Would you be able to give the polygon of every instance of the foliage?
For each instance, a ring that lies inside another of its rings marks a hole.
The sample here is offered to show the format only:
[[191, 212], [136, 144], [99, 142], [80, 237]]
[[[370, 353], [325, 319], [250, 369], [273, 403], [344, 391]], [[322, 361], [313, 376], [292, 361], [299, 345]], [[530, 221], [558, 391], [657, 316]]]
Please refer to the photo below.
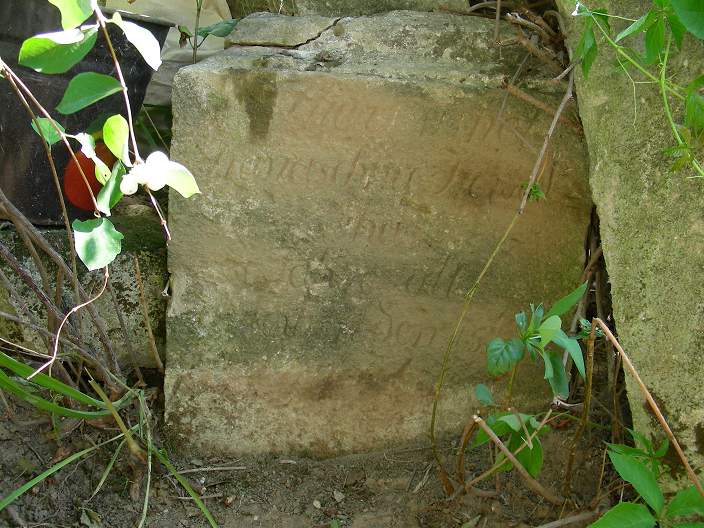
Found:
[[526, 348], [532, 361], [535, 362], [538, 355], [544, 360], [545, 370], [544, 378], [548, 380], [555, 395], [562, 399], [567, 399], [569, 391], [566, 372], [560, 356], [555, 352], [545, 347], [552, 342], [569, 353], [582, 376], [585, 377], [584, 362], [580, 346], [576, 338], [569, 338], [561, 328], [562, 324], [560, 316], [567, 312], [581, 298], [587, 286], [587, 282], [559, 301], [545, 315], [543, 305], [530, 305], [531, 313], [529, 322], [525, 310], [515, 315], [518, 326], [518, 338], [513, 338], [508, 341], [498, 338], [492, 340], [487, 346], [487, 371], [493, 378], [499, 378], [511, 372], [525, 356]]
[[[148, 193], [168, 185], [187, 198], [200, 191], [192, 175], [183, 165], [160, 158], [158, 163], [142, 160], [133, 133], [133, 123], [118, 114], [103, 120], [103, 126], [91, 135], [85, 132], [68, 134], [54, 121], [45, 117], [32, 125], [42, 135], [49, 145], [72, 138], [80, 143], [83, 154], [95, 163], [95, 177], [104, 186], [93, 200], [96, 219], [87, 221], [74, 220], [73, 227], [77, 254], [90, 271], [107, 266], [120, 252], [122, 236], [107, 218], [123, 194], [133, 194], [141, 184]], [[24, 41], [20, 52], [19, 63], [41, 73], [52, 74], [65, 73], [88, 53], [95, 43], [99, 31], [104, 31], [106, 24], [113, 24], [122, 29], [125, 37], [141, 54], [151, 68], [156, 69], [161, 65], [159, 44], [150, 32], [116, 13], [108, 20], [95, 5], [95, 9], [85, 0], [56, 0], [52, 1], [61, 11], [63, 31], [36, 36]], [[91, 72], [81, 73], [73, 78], [56, 110], [64, 115], [74, 113], [114, 93], [124, 92], [128, 115], [129, 111], [127, 88], [122, 78], [116, 57], [114, 57], [118, 78]], [[111, 168], [95, 153], [95, 138], [101, 134], [106, 145], [117, 160]], [[147, 170], [151, 171], [150, 179], [138, 178], [138, 173], [145, 174]], [[96, 23], [84, 24], [93, 13], [96, 17]]]
[[[669, 56], [676, 52], [671, 49], [673, 41], [677, 50], [681, 51], [683, 38], [687, 32], [699, 39], [704, 39], [704, 3], [699, 0], [653, 0], [655, 8], [636, 20], [612, 39], [609, 21], [610, 16], [605, 9], [590, 10], [578, 1], [572, 15], [585, 17], [585, 27], [574, 55], [574, 61], [581, 59], [581, 68], [586, 79], [597, 55], [595, 28], [616, 51], [618, 67], [626, 72], [632, 68], [639, 70], [644, 76], [659, 85], [667, 118], [677, 142], [676, 146], [663, 150], [677, 159], [671, 167], [670, 172], [691, 166], [704, 178], [704, 171], [697, 158], [704, 149], [704, 95], [701, 88], [704, 84], [704, 76], [698, 76], [685, 87], [674, 83], [667, 76], [667, 64]], [[675, 97], [684, 103], [685, 114], [684, 123], [675, 123], [669, 108], [668, 97]], [[630, 47], [619, 43], [642, 33], [644, 53], [637, 53]], [[650, 71], [651, 66], [658, 69], [657, 75]]]
[[658, 522], [662, 527], [678, 526], [692, 528], [704, 528], [704, 522], [688, 523], [677, 522], [672, 518], [694, 514], [704, 515], [704, 499], [695, 485], [677, 493], [666, 508], [664, 496], [656, 480], [660, 473], [660, 460], [665, 454], [670, 443], [666, 440], [655, 452], [650, 441], [634, 431], [628, 431], [644, 449], [606, 443], [610, 448], [608, 455], [620, 476], [633, 487], [645, 504], [638, 502], [621, 502], [609, 511], [599, 520], [590, 526], [602, 528], [619, 528], [625, 526], [637, 528], [650, 528]]

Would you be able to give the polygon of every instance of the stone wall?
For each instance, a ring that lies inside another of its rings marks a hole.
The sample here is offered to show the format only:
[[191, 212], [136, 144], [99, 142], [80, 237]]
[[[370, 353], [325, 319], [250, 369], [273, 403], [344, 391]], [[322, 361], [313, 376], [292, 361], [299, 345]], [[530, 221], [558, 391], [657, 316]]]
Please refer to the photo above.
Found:
[[[691, 463], [699, 468], [704, 467], [704, 394], [701, 375], [704, 356], [704, 271], [702, 264], [704, 240], [704, 180], [688, 178], [695, 175], [694, 170], [668, 173], [675, 160], [662, 150], [676, 145], [664, 111], [662, 96], [654, 83], [640, 83], [634, 88], [626, 75], [613, 69], [614, 52], [599, 36], [599, 53], [586, 81], [580, 71], [577, 76], [577, 94], [591, 161], [590, 184], [601, 223], [602, 246], [610, 278], [614, 318], [620, 341], [678, 437]], [[701, 42], [685, 37], [682, 54], [670, 56], [668, 74], [676, 74], [674, 81], [685, 86], [704, 71], [704, 56]], [[664, 433], [633, 378], [627, 372], [626, 380], [635, 430], [664, 439]], [[636, 0], [590, 2], [588, 9], [606, 8], [608, 13], [634, 18], [646, 14], [653, 4]], [[574, 4], [559, 2], [570, 24], [572, 44], [576, 47], [584, 21], [569, 16]], [[672, 446], [665, 462], [676, 469], [672, 476], [686, 478]], [[675, 122], [684, 123], [684, 111], [674, 97], [669, 99]], [[626, 22], [611, 19], [613, 36], [627, 27]], [[635, 81], [644, 79], [633, 71]]]
[[[294, 49], [277, 46], [270, 28], [280, 23], [307, 31], [322, 20], [259, 14], [241, 21], [231, 39], [234, 46], [214, 58], [179, 72], [174, 85], [174, 131], [172, 156], [192, 169], [204, 194], [187, 201], [172, 196], [169, 213], [173, 236], [168, 257], [174, 293], [167, 319], [167, 423], [177, 448], [213, 453], [291, 452], [325, 455], [380, 447], [426, 438], [441, 361], [468, 291], [514, 216], [551, 118], [525, 102], [511, 98], [503, 117], [526, 138], [527, 144], [497, 119], [504, 93], [498, 88], [504, 76], [512, 74], [524, 56], [514, 48], [493, 48], [493, 22], [447, 14], [395, 12], [373, 17], [330, 19], [305, 37], [285, 32]], [[515, 336], [514, 314], [533, 302], [550, 304], [576, 287], [583, 265], [583, 242], [591, 206], [586, 184], [587, 162], [581, 139], [565, 127], [558, 128], [541, 182], [549, 201], [529, 204], [477, 293], [457, 341], [442, 394], [438, 431], [456, 433], [479, 405], [473, 396], [476, 383], [492, 384], [501, 396], [508, 381], [494, 382], [485, 374], [486, 344], [493, 338]], [[548, 384], [526, 363], [514, 392], [516, 406], [526, 411], [544, 408], [550, 397]], [[563, 89], [533, 75], [525, 86], [556, 107]], [[511, 29], [503, 26], [501, 38], [511, 38]]]

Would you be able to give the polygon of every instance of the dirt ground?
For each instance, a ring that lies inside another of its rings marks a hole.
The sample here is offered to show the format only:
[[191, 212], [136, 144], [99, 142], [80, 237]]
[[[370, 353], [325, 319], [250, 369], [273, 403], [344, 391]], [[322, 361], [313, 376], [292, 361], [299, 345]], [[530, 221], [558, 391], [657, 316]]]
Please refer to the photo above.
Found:
[[[170, 459], [195, 490], [199, 491], [219, 527], [354, 527], [448, 527], [475, 528], [540, 526], [557, 518], [574, 514], [568, 510], [562, 512], [527, 487], [516, 471], [503, 472], [482, 482], [477, 486], [495, 496], [486, 498], [465, 495], [449, 503], [438, 479], [438, 471], [428, 444], [322, 460], [267, 456], [236, 459]], [[100, 491], [92, 497], [118, 445], [113, 442], [64, 467], [25, 493], [0, 513], [0, 526], [122, 528], [138, 526], [146, 487], [142, 463], [132, 460], [126, 447], [119, 454]], [[29, 404], [4, 393], [15, 422], [3, 409], [0, 421], [0, 497], [4, 497], [53, 465], [52, 459], [80, 451], [117, 435], [117, 429], [80, 424], [57, 445], [51, 424]], [[147, 518], [149, 528], [209, 527], [207, 519], [173, 477], [164, 469], [151, 477]], [[577, 451], [571, 498], [580, 505], [591, 503], [596, 494], [602, 463], [604, 434], [598, 429], [588, 428]], [[566, 461], [575, 426], [571, 424], [541, 435], [546, 460], [537, 480], [546, 488], [559, 495], [566, 470]], [[486, 444], [467, 454], [466, 474], [480, 474], [490, 467]], [[449, 472], [453, 475], [459, 438], [442, 441], [439, 449]], [[153, 398], [157, 432], [161, 426], [158, 395]], [[570, 525], [578, 527], [589, 525], [589, 521]]]

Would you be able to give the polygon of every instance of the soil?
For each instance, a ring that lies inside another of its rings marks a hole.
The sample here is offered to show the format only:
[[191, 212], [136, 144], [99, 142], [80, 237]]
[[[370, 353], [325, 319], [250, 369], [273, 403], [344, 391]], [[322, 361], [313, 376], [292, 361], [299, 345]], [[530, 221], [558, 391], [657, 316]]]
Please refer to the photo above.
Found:
[[[515, 469], [486, 479], [477, 485], [488, 497], [465, 495], [448, 503], [428, 444], [321, 460], [274, 456], [248, 457], [235, 460], [217, 459], [169, 459], [201, 496], [219, 527], [369, 527], [516, 527], [539, 526], [558, 518], [575, 514], [570, 509], [557, 508], [528, 487]], [[11, 503], [0, 514], [0, 526], [89, 527], [122, 528], [138, 526], [147, 487], [144, 466], [125, 447], [120, 451], [99, 492], [92, 496], [114, 454], [118, 442], [113, 442], [58, 470]], [[114, 437], [120, 432], [112, 425], [80, 423], [57, 445], [51, 424], [25, 402], [5, 393], [9, 410], [14, 414], [14, 422], [6, 412], [0, 421], [0, 497], [4, 497], [50, 467], [55, 461]], [[151, 475], [147, 519], [151, 528], [208, 527], [208, 520], [164, 467]], [[572, 477], [572, 500], [579, 505], [590, 504], [596, 496], [603, 458], [603, 431], [588, 427], [578, 447]], [[574, 422], [541, 435], [545, 461], [537, 479], [544, 487], [559, 495], [565, 478], [569, 448], [575, 429]], [[489, 468], [489, 447], [485, 445], [467, 453], [465, 466], [467, 474], [480, 474]], [[439, 451], [449, 472], [454, 475], [459, 437], [440, 442]], [[160, 411], [158, 389], [151, 388], [151, 400], [156, 423], [154, 443], [159, 446]], [[569, 526], [587, 526], [593, 520]]]

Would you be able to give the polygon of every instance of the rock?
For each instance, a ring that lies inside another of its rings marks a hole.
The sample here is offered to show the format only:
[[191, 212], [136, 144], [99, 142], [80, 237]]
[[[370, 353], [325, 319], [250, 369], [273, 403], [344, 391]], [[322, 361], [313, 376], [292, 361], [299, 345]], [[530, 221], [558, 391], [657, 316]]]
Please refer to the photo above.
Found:
[[[534, 152], [497, 119], [504, 95], [498, 87], [524, 57], [521, 51], [493, 48], [493, 22], [469, 17], [401, 11], [372, 17], [342, 18], [315, 39], [296, 49], [238, 45], [207, 61], [181, 70], [175, 82], [172, 157], [192, 169], [204, 194], [187, 201], [172, 194], [169, 207], [171, 236], [169, 259], [174, 294], [168, 317], [168, 361], [165, 385], [167, 421], [175, 444], [183, 449], [234, 455], [272, 451], [326, 456], [425, 439], [442, 357], [468, 292], [514, 216], [536, 158]], [[583, 265], [583, 238], [591, 207], [586, 185], [586, 155], [579, 138], [563, 126], [558, 128], [542, 183], [549, 201], [530, 204], [478, 290], [456, 342], [440, 404], [436, 434], [457, 432], [478, 403], [473, 395], [476, 383], [488, 383], [485, 346], [492, 338], [515, 336], [514, 316], [531, 302], [551, 304], [575, 288]], [[503, 117], [538, 149], [552, 118], [524, 102], [511, 98]], [[514, 402], [524, 413], [542, 406], [551, 393], [547, 383], [528, 364], [514, 390]], [[564, 88], [533, 80], [542, 98], [556, 107]], [[502, 25], [502, 38], [512, 38], [514, 29]], [[254, 17], [265, 26], [272, 16]], [[502, 392], [507, 382], [494, 384]]]

